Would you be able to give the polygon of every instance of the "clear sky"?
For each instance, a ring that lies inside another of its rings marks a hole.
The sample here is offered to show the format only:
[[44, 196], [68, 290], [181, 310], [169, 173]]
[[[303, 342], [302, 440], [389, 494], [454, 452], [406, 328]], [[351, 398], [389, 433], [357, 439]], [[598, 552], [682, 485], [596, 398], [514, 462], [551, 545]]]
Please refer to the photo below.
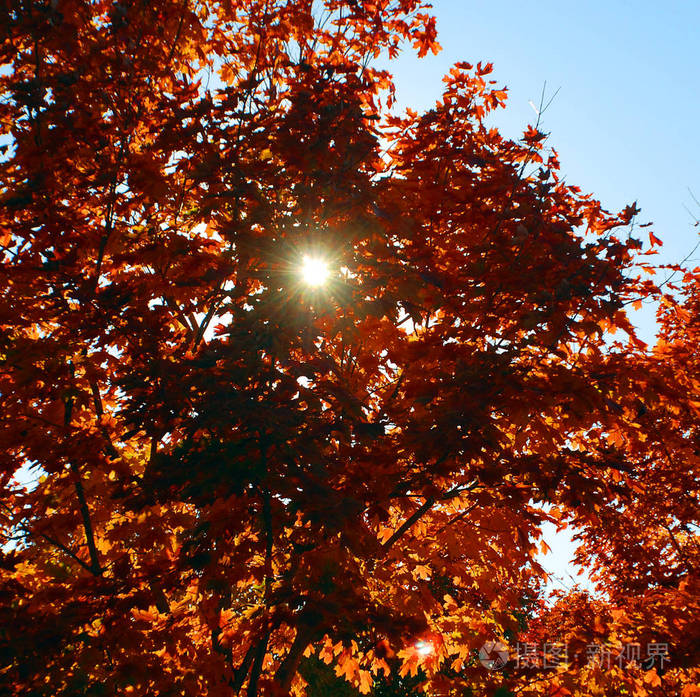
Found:
[[[608, 210], [618, 210], [636, 200], [642, 210], [638, 222], [654, 221], [654, 232], [665, 242], [659, 260], [670, 263], [682, 260], [697, 244], [699, 230], [684, 205], [700, 219], [700, 207], [693, 201], [688, 188], [700, 199], [700, 138], [698, 131], [700, 112], [700, 0], [670, 0], [665, 3], [633, 0], [538, 0], [529, 3], [513, 0], [433, 0], [442, 52], [419, 59], [409, 52], [389, 65], [396, 79], [399, 105], [421, 110], [432, 106], [443, 90], [442, 77], [456, 61], [494, 62], [494, 79], [509, 89], [508, 107], [492, 120], [507, 136], [516, 137], [537, 117], [528, 101], [538, 104], [545, 80], [548, 95], [560, 90], [543, 118], [542, 128], [551, 134], [549, 142], [558, 152], [566, 180], [597, 196]], [[651, 308], [636, 319], [643, 339], [651, 340], [654, 330]]]
[[[610, 210], [617, 210], [636, 200], [642, 211], [638, 222], [654, 221], [654, 231], [664, 242], [659, 262], [677, 262], [686, 257], [698, 241], [699, 230], [684, 205], [700, 219], [700, 207], [693, 201], [688, 188], [700, 199], [700, 138], [698, 131], [700, 112], [700, 0], [670, 0], [664, 3], [641, 0], [537, 0], [531, 3], [513, 0], [433, 0], [442, 52], [419, 60], [407, 52], [390, 66], [397, 84], [399, 105], [421, 110], [431, 107], [442, 92], [442, 77], [455, 61], [494, 62], [494, 79], [509, 89], [508, 107], [493, 120], [507, 136], [516, 137], [537, 117], [528, 101], [538, 103], [545, 80], [549, 94], [560, 91], [542, 119], [542, 129], [550, 133], [549, 143], [558, 150], [563, 172], [569, 182], [593, 194]], [[569, 563], [573, 549], [569, 532], [554, 534], [550, 527], [545, 536], [553, 551], [543, 559], [543, 565], [562, 580], [555, 585], [572, 586], [574, 570]], [[634, 316], [642, 338], [651, 342], [655, 332], [652, 306]], [[700, 264], [700, 250], [693, 256]]]

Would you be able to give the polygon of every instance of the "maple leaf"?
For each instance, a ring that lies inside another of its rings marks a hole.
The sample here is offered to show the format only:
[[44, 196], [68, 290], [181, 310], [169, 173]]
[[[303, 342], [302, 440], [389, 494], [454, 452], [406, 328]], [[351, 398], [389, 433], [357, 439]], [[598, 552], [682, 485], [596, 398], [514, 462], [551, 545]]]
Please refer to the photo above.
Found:
[[649, 239], [651, 244], [659, 246], [663, 245], [663, 242], [651, 231], [649, 231]]

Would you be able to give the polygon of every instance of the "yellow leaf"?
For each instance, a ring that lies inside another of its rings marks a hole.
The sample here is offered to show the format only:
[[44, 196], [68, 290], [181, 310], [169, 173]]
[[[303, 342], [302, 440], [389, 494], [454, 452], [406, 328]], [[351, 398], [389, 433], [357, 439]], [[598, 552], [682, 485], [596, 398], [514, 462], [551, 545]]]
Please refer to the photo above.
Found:
[[653, 687], [657, 687], [661, 685], [661, 680], [655, 669], [644, 672], [644, 681], [649, 684]]
[[419, 565], [415, 567], [415, 572], [418, 578], [426, 580], [430, 579], [431, 575], [431, 571], [430, 567], [423, 565]]
[[360, 679], [359, 690], [362, 694], [366, 694], [370, 692], [373, 683], [370, 672], [365, 670], [359, 671]]

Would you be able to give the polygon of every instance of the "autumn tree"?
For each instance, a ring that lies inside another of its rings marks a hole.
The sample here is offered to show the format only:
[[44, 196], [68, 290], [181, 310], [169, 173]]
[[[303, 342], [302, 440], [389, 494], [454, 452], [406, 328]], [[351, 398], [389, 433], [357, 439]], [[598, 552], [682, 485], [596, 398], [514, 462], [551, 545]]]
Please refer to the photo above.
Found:
[[[392, 78], [376, 61], [409, 46], [422, 55], [437, 48], [434, 20], [421, 0], [249, 0], [133, 2], [31, 0], [5, 3], [2, 17], [0, 237], [3, 257], [0, 364], [0, 478], [3, 521], [1, 679], [9, 695], [252, 695], [304, 693], [303, 656], [314, 656], [364, 693], [393, 670], [432, 691], [504, 692], [503, 677], [486, 671], [474, 657], [485, 640], [510, 640], [550, 619], [538, 601], [545, 575], [536, 558], [543, 520], [603, 526], [607, 548], [585, 540], [592, 560], [609, 556], [610, 578], [626, 579], [624, 526], [628, 518], [644, 526], [660, 480], [634, 467], [664, 468], [662, 443], [671, 428], [669, 464], [687, 453], [695, 421], [678, 422], [680, 385], [651, 397], [639, 393], [641, 370], [652, 394], [668, 356], [649, 352], [635, 337], [624, 307], [654, 289], [635, 274], [641, 243], [628, 233], [636, 208], [614, 215], [559, 177], [557, 156], [536, 124], [517, 141], [506, 139], [486, 121], [506, 100], [484, 65], [457, 64], [446, 78], [443, 98], [427, 113], [394, 113]], [[698, 500], [680, 497], [676, 478], [663, 515], [677, 544]], [[637, 551], [643, 556], [664, 534], [657, 524]], [[310, 262], [322, 273], [306, 283], [302, 270]]]
[[[570, 695], [671, 694], [689, 697], [700, 694], [700, 635], [698, 506], [700, 500], [698, 421], [700, 413], [698, 367], [699, 278], [697, 269], [683, 274], [682, 281], [659, 299], [659, 339], [652, 351], [624, 357], [634, 359], [635, 370], [631, 372], [616, 364], [623, 356], [608, 356], [609, 379], [616, 382], [611, 405], [627, 419], [614, 439], [614, 447], [593, 438], [588, 451], [596, 457], [613, 457], [617, 462], [615, 494], [604, 506], [570, 508], [570, 515], [580, 531], [579, 563], [588, 568], [606, 594], [596, 599], [580, 592], [562, 595], [552, 607], [544, 607], [528, 630], [530, 640], [555, 635], [567, 639], [574, 659], [568, 670], [558, 675], [530, 670], [521, 694], [536, 695], [557, 692]], [[587, 661], [587, 646], [604, 646], [607, 654]], [[633, 382], [633, 389], [627, 390], [622, 382]]]

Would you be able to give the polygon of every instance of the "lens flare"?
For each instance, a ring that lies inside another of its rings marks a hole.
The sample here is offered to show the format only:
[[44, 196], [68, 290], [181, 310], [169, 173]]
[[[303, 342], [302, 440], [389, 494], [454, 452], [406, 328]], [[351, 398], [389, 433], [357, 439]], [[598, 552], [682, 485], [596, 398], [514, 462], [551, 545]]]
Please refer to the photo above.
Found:
[[415, 645], [416, 651], [421, 655], [426, 656], [432, 654], [434, 650], [434, 648], [430, 642], [422, 641], [418, 641]]
[[329, 275], [328, 265], [322, 259], [305, 256], [303, 262], [301, 272], [304, 282], [308, 285], [314, 287], [322, 286], [328, 279]]

